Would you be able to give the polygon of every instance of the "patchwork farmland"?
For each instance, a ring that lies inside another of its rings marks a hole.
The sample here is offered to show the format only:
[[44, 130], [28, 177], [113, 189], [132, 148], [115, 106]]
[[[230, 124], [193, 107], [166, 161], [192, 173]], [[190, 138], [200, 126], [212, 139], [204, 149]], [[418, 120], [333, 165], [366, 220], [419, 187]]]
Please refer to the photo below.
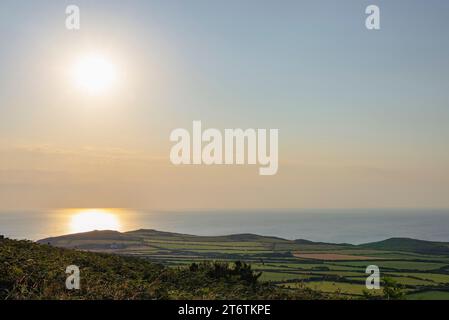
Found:
[[[180, 234], [150, 230], [138, 230], [124, 233], [112, 231], [97, 231], [40, 240], [39, 242], [61, 247], [98, 252], [104, 252], [139, 257], [175, 268], [184, 268], [195, 262], [210, 260], [231, 262], [243, 261], [251, 264], [254, 269], [263, 273], [259, 279], [293, 291], [301, 287], [307, 287], [317, 291], [333, 294], [340, 298], [361, 298], [366, 290], [365, 282], [367, 275], [365, 271], [368, 265], [377, 265], [380, 269], [381, 279], [388, 278], [399, 284], [408, 299], [449, 299], [449, 244], [408, 239], [395, 238], [375, 243], [359, 245], [319, 243], [303, 240], [292, 240], [248, 234], [210, 237]], [[376, 295], [378, 291], [373, 289], [370, 293]]]

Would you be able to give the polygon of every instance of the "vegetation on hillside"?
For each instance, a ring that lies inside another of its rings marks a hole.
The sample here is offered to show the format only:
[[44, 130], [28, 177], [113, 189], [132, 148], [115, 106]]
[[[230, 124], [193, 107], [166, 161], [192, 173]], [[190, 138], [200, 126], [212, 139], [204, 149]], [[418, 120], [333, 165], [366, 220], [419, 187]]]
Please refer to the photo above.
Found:
[[426, 254], [434, 254], [449, 255], [449, 244], [442, 242], [428, 241], [406, 238], [391, 238], [386, 240], [372, 243], [364, 244], [360, 247], [375, 249], [386, 250], [394, 250], [406, 252], [410, 252]]
[[[204, 261], [220, 261], [226, 264], [241, 261], [251, 265], [251, 269], [259, 273], [258, 282], [265, 282], [283, 289], [294, 295], [308, 288], [316, 292], [321, 292], [328, 297], [343, 299], [403, 299], [423, 299], [435, 297], [446, 297], [449, 292], [449, 254], [444, 251], [449, 247], [449, 243], [434, 242], [403, 238], [394, 238], [374, 243], [358, 245], [315, 242], [304, 240], [293, 240], [250, 234], [241, 234], [222, 236], [199, 236], [144, 229], [122, 233], [115, 231], [95, 231], [44, 239], [38, 242], [58, 247], [109, 253], [137, 257], [175, 269], [199, 266]], [[381, 290], [366, 290], [366, 268], [371, 265], [379, 266], [381, 281]]]
[[[0, 239], [0, 299], [315, 299], [326, 298], [323, 294], [304, 288], [293, 291], [279, 288], [271, 284], [259, 282], [260, 273], [253, 271], [250, 265], [240, 262], [233, 263], [205, 262], [192, 264], [188, 267], [169, 268], [140, 258], [126, 257], [112, 254], [96, 253], [54, 247], [47, 245], [24, 241]], [[68, 265], [76, 265], [80, 267], [81, 285], [79, 290], [66, 290], [65, 283], [67, 276], [65, 270]]]

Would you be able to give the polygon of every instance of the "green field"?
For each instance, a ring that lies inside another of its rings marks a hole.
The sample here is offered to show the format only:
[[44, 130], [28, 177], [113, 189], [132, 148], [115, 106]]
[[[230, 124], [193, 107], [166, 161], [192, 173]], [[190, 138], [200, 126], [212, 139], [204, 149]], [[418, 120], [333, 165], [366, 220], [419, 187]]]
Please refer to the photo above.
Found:
[[439, 291], [427, 291], [423, 292], [415, 293], [407, 295], [407, 299], [412, 300], [449, 300], [449, 292]]
[[[262, 273], [259, 280], [294, 291], [298, 288], [309, 288], [326, 293], [334, 293], [346, 298], [359, 298], [363, 296], [367, 274], [365, 272], [367, 265], [377, 265], [380, 269], [381, 279], [387, 277], [398, 283], [408, 298], [417, 299], [449, 298], [449, 245], [445, 244], [408, 239], [392, 239], [372, 244], [356, 245], [316, 243], [304, 240], [293, 241], [284, 239], [248, 234], [214, 237], [205, 237], [147, 230], [139, 230], [134, 232], [121, 233], [110, 231], [99, 231], [76, 235], [45, 239], [40, 242], [56, 246], [82, 250], [97, 251], [136, 256], [174, 268], [185, 268], [194, 262], [209, 261], [243, 261], [251, 264], [254, 270]], [[369, 294], [378, 295], [383, 290], [372, 290]]]

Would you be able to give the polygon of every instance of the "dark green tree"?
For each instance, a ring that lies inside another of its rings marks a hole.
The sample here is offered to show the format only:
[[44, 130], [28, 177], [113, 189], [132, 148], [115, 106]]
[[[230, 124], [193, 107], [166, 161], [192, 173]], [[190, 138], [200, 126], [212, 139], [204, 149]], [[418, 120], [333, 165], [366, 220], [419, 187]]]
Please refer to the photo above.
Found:
[[399, 300], [404, 299], [405, 294], [401, 285], [394, 280], [390, 278], [387, 277], [383, 279], [383, 285], [382, 283], [383, 291], [383, 298], [389, 300]]

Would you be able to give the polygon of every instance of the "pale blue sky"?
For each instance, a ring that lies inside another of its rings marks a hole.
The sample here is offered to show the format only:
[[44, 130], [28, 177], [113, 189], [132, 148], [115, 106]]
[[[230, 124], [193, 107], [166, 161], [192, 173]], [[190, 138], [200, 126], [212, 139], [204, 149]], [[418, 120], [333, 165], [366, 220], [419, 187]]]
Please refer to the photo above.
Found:
[[[364, 187], [363, 200], [354, 202], [354, 206], [449, 206], [445, 194], [449, 189], [449, 1], [416, 1], [263, 1], [257, 0], [235, 1], [186, 0], [180, 1], [4, 1], [0, 5], [0, 139], [7, 149], [17, 145], [48, 145], [67, 148], [81, 147], [133, 149], [159, 157], [168, 156], [168, 134], [173, 128], [190, 126], [193, 120], [202, 120], [206, 126], [221, 128], [238, 127], [280, 128], [281, 161], [290, 165], [303, 165], [309, 175], [308, 166], [321, 165], [330, 166], [338, 172], [338, 177], [322, 183], [309, 176], [318, 185], [303, 202], [296, 202], [296, 194], [274, 196], [272, 206], [342, 206], [351, 206], [351, 194]], [[66, 58], [72, 54], [96, 47], [119, 54], [129, 74], [126, 93], [117, 99], [92, 102], [65, 92], [57, 75]], [[81, 31], [72, 33], [64, 29], [64, 12], [66, 4], [78, 4], [81, 10]], [[368, 31], [365, 27], [365, 7], [374, 3], [381, 8], [381, 31]], [[103, 109], [103, 115], [97, 109], [95, 120], [87, 111], [79, 111], [79, 104], [126, 106], [126, 113], [117, 108]], [[271, 186], [271, 191], [284, 194], [297, 182], [281, 180]], [[358, 167], [383, 172], [365, 187], [363, 173], [358, 173]], [[348, 194], [334, 197], [345, 201], [326, 201], [341, 185]], [[10, 191], [15, 182], [12, 174], [12, 183], [1, 188], [19, 196], [21, 191]], [[409, 202], [407, 194], [419, 195], [423, 197]], [[395, 191], [399, 193], [396, 202], [387, 197]], [[25, 184], [32, 180], [33, 175], [27, 175], [20, 182]], [[192, 207], [201, 206], [200, 200], [185, 205]], [[376, 196], [377, 189], [386, 189], [385, 194]], [[125, 199], [122, 203], [134, 206], [133, 200]], [[395, 177], [388, 181], [381, 180], [384, 175]], [[19, 171], [33, 165], [26, 162]], [[346, 176], [340, 170], [350, 168]], [[297, 181], [301, 181], [302, 174], [296, 174]], [[358, 181], [345, 186], [352, 178]]]

